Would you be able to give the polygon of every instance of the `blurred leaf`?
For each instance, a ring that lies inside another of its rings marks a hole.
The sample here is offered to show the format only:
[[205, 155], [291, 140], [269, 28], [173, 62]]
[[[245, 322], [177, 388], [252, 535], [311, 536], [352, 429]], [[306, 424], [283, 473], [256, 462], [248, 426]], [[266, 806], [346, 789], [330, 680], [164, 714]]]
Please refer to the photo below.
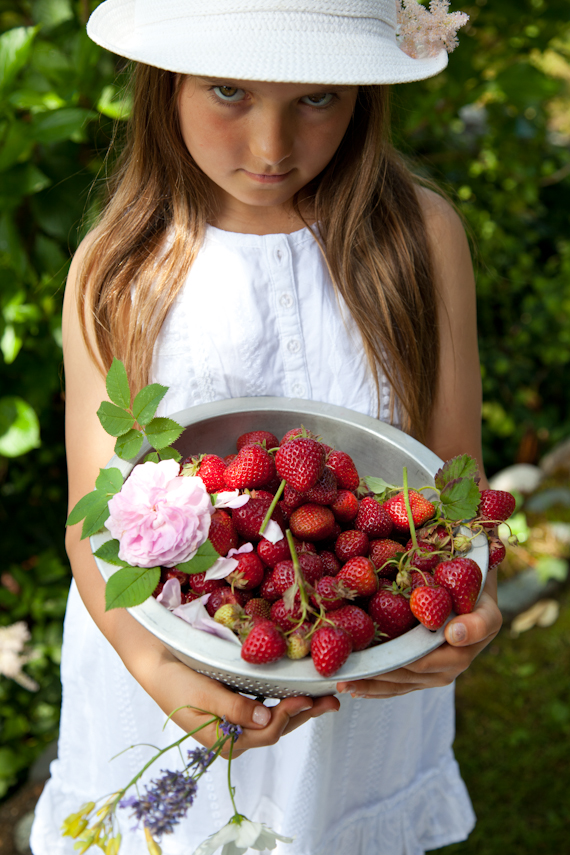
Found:
[[29, 59], [32, 44], [39, 27], [18, 27], [3, 33], [0, 37], [0, 92], [5, 91]]
[[87, 122], [93, 115], [90, 111], [80, 108], [71, 108], [71, 107], [35, 115], [32, 119], [31, 129], [34, 139], [41, 143], [52, 143], [69, 139], [83, 139], [85, 134], [85, 127]]
[[121, 94], [114, 85], [109, 85], [102, 90], [101, 96], [97, 104], [97, 108], [99, 112], [115, 120], [124, 120], [129, 117], [132, 109], [132, 99]]
[[551, 556], [541, 556], [538, 560], [535, 566], [536, 572], [543, 583], [551, 579], [561, 582], [565, 581], [568, 575], [568, 562], [562, 559]]
[[10, 364], [15, 360], [21, 348], [23, 342], [21, 337], [18, 336], [12, 324], [7, 324], [0, 340], [0, 346], [4, 359], [5, 363]]
[[0, 455], [7, 457], [16, 457], [40, 446], [40, 435], [38, 418], [32, 407], [21, 398], [14, 396], [7, 396], [0, 399]]
[[35, 0], [34, 5], [34, 14], [37, 21], [50, 27], [54, 27], [73, 18], [73, 12], [71, 4], [69, 0]]

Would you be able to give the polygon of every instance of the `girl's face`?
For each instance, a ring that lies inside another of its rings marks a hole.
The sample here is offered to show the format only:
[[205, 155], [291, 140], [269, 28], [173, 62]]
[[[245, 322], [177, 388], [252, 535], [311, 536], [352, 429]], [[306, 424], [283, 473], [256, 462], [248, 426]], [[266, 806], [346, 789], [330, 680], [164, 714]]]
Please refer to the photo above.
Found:
[[349, 124], [357, 97], [358, 86], [326, 86], [315, 84], [274, 83], [188, 77], [182, 83], [179, 98], [179, 112], [182, 135], [189, 151], [196, 163], [215, 185], [218, 209], [215, 225], [228, 230], [263, 233], [292, 230], [291, 198], [326, 167], [337, 149]]

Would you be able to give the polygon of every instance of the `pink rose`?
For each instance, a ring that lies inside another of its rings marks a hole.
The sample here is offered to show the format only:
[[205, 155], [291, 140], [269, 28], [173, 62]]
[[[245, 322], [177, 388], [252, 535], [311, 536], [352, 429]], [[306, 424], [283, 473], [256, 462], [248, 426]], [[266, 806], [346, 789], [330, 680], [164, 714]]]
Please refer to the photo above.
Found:
[[167, 460], [157, 463], [149, 462], [135, 466], [120, 491], [109, 502], [110, 517], [104, 525], [120, 543], [119, 557], [131, 565], [143, 567], [165, 566], [171, 567], [189, 560], [207, 539], [213, 507], [201, 477], [179, 477], [179, 465], [173, 460]]

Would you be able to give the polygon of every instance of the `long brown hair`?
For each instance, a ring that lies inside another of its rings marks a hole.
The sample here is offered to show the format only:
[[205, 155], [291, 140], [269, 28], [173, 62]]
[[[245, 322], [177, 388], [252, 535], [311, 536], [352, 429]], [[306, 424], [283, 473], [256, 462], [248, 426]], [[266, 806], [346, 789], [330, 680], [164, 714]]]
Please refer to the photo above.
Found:
[[[422, 439], [429, 421], [436, 392], [439, 350], [434, 280], [429, 249], [415, 179], [389, 143], [388, 87], [363, 85], [359, 91], [352, 120], [334, 157], [309, 189], [315, 221], [319, 224], [318, 238], [336, 290], [346, 304], [360, 332], [377, 390], [382, 372], [387, 376], [404, 428]], [[109, 183], [106, 206], [84, 256], [79, 276], [78, 304], [84, 331], [90, 316], [94, 324], [96, 349], [105, 369], [116, 355], [124, 361], [135, 390], [147, 383], [156, 339], [168, 312], [201, 245], [207, 223], [213, 216], [207, 179], [194, 162], [185, 145], [179, 127], [177, 105], [180, 80], [174, 73], [139, 64], [135, 70], [133, 110], [123, 150]], [[300, 217], [299, 198], [293, 201]]]

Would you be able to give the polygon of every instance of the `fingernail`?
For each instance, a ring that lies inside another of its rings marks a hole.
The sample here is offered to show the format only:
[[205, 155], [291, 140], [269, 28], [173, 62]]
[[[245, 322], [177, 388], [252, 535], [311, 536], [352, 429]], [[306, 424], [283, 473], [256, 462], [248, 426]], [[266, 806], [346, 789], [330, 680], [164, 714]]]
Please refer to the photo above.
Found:
[[313, 705], [311, 704], [306, 704], [299, 709], [297, 714], [302, 713], [311, 709]]
[[271, 718], [271, 713], [269, 709], [262, 705], [255, 706], [255, 708], [252, 715], [252, 719], [254, 723], [259, 725], [266, 726], [269, 722]]
[[339, 693], [350, 693], [353, 691], [353, 687], [352, 687], [349, 685], [345, 685], [344, 687], [339, 689]]
[[461, 623], [451, 623], [450, 628], [451, 640], [455, 643], [459, 643], [465, 641], [467, 636], [467, 633], [465, 625]]

